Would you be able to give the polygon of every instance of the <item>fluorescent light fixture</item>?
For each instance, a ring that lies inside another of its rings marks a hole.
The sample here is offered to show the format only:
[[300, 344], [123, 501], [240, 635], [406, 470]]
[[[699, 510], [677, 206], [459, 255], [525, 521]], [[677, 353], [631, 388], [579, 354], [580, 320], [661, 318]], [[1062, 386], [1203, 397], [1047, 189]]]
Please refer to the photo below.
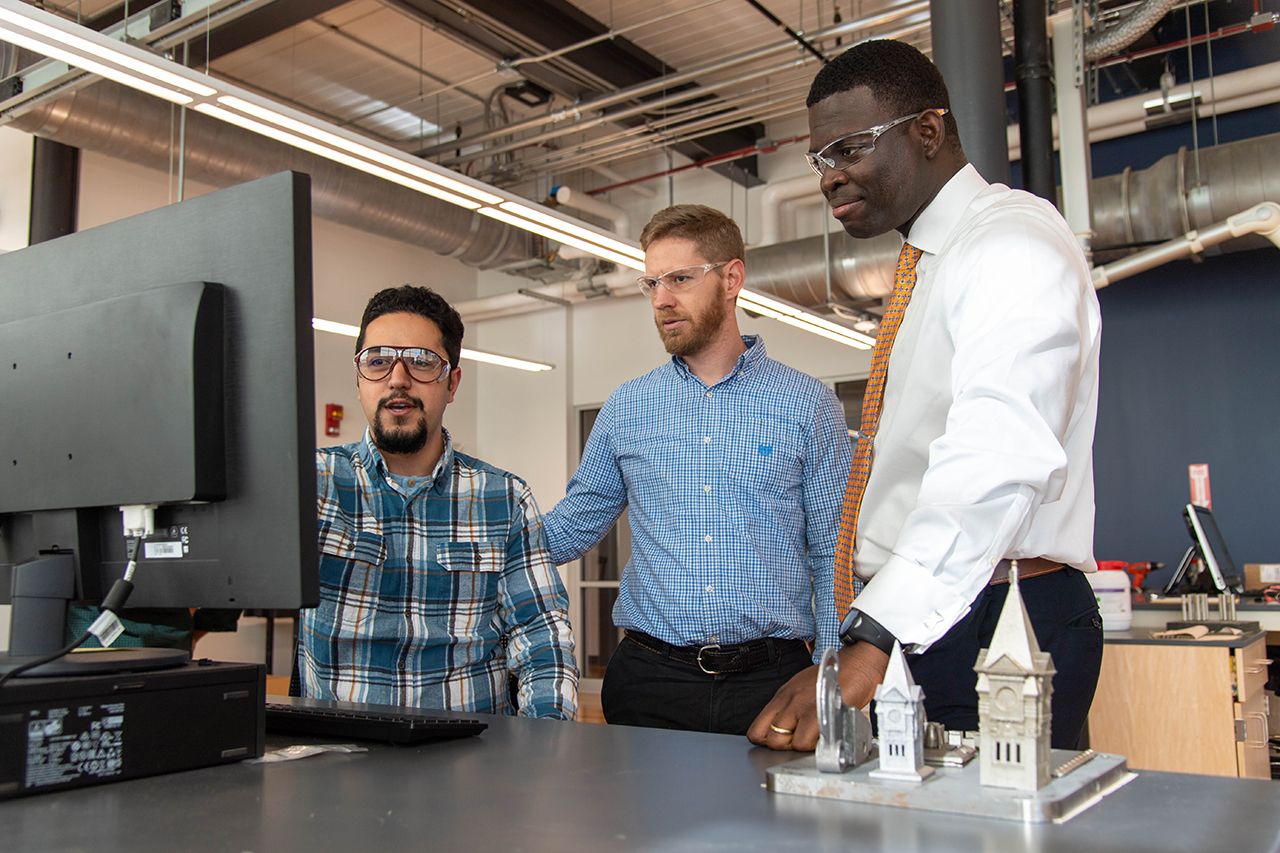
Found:
[[633, 257], [643, 263], [644, 257], [643, 250], [629, 245], [621, 241], [610, 238], [556, 216], [547, 211], [539, 210], [517, 202], [507, 201], [501, 204], [501, 209], [575, 235], [618, 253]]
[[751, 291], [744, 289], [739, 292], [738, 303], [743, 309], [780, 321], [809, 332], [858, 349], [871, 349], [875, 343], [874, 338], [832, 322], [814, 313], [782, 301]]
[[463, 348], [461, 352], [461, 358], [533, 372], [549, 371], [553, 369], [553, 365], [519, 359]]
[[631, 269], [643, 271], [643, 251], [629, 241], [618, 239], [570, 218], [523, 203], [529, 201], [462, 176], [451, 177], [449, 170], [372, 141], [360, 141], [359, 135], [191, 70], [135, 46], [78, 26], [18, 0], [0, 0], [0, 39], [165, 100], [191, 108], [203, 114], [441, 200], [574, 247]]
[[[460, 358], [533, 372], [554, 370], [553, 365], [463, 348], [460, 353]], [[338, 334], [354, 338], [359, 336], [359, 327], [313, 317], [311, 326], [316, 330]]]
[[194, 98], [141, 79], [112, 67], [100, 63], [73, 52], [45, 42], [9, 28], [0, 26], [0, 39], [101, 76], [168, 101], [183, 105], [192, 103]]
[[260, 134], [292, 146], [423, 193], [464, 208], [474, 210], [480, 207], [478, 203], [372, 164], [331, 148], [210, 104], [198, 104], [191, 108], [196, 111]]
[[501, 197], [473, 187], [461, 181], [439, 175], [427, 169], [407, 163], [402, 160], [354, 141], [233, 96], [224, 96], [217, 99], [219, 103], [242, 112], [305, 135], [324, 143], [411, 174], [486, 204], [497, 204], [502, 201]]
[[312, 318], [312, 326], [315, 330], [328, 332], [347, 336], [355, 338], [359, 336], [359, 327], [318, 318]]
[[644, 271], [643, 261], [630, 256], [617, 253], [544, 224], [519, 217], [502, 209], [482, 207], [479, 211], [481, 214], [532, 232], [537, 233], [562, 243], [576, 247], [597, 256], [639, 271]]
[[[0, 7], [0, 19], [72, 48], [111, 62], [174, 87], [205, 97], [216, 95], [216, 90], [205, 85], [192, 81], [153, 64], [133, 57], [122, 51], [106, 47], [89, 40], [64, 31], [59, 28]], [[71, 64], [84, 66], [79, 61]]]

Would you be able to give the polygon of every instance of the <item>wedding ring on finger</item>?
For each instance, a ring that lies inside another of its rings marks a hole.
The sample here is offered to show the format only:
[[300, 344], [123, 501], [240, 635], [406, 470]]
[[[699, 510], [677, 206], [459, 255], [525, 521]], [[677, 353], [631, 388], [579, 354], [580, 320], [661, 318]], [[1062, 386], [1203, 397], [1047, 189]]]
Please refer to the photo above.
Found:
[[784, 735], [794, 735], [794, 729], [789, 729], [770, 724], [770, 729], [774, 732]]

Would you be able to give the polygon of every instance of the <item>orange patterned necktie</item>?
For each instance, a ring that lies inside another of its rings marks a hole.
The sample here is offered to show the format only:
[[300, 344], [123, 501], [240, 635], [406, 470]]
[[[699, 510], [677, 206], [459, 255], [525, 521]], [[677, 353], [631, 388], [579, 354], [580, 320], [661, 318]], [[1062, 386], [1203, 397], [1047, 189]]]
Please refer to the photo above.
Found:
[[916, 280], [916, 265], [923, 251], [904, 242], [899, 256], [892, 295], [880, 324], [874, 349], [872, 365], [864, 396], [857, 447], [853, 460], [844, 500], [836, 554], [834, 592], [838, 615], [842, 618], [852, 605], [854, 580], [853, 556], [859, 510], [870, 471], [873, 439], [880, 418], [889, 359], [900, 323], [910, 299]]

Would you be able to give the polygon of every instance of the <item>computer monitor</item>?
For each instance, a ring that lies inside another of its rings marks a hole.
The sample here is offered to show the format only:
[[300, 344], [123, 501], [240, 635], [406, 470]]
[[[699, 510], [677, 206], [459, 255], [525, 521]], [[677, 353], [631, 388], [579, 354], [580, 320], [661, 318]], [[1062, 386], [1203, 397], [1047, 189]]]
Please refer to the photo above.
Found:
[[1198, 505], [1188, 504], [1183, 508], [1183, 518], [1192, 542], [1166, 588], [1166, 594], [1172, 594], [1182, 581], [1187, 578], [1192, 562], [1199, 559], [1207, 569], [1214, 587], [1219, 591], [1239, 594], [1244, 592], [1243, 581], [1231, 557], [1211, 511]]
[[140, 547], [130, 607], [293, 609], [318, 603], [312, 330], [310, 180], [305, 174], [281, 173], [0, 256], [0, 589], [16, 566], [73, 562], [77, 600], [96, 603], [127, 566], [120, 505], [154, 504], [155, 531]]

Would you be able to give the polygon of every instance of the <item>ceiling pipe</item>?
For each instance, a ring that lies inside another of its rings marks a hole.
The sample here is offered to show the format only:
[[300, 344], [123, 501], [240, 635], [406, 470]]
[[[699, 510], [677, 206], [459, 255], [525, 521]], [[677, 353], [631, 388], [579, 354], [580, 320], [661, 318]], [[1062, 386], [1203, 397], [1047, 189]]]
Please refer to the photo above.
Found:
[[630, 216], [624, 209], [595, 198], [581, 191], [575, 191], [566, 186], [561, 186], [556, 190], [555, 197], [556, 201], [563, 206], [582, 211], [609, 221], [614, 232], [626, 239], [632, 239]]
[[[316, 216], [425, 248], [482, 270], [534, 256], [535, 241], [525, 232], [456, 206], [189, 110], [186, 117], [185, 177], [217, 188], [234, 185], [290, 169], [311, 175], [312, 209]], [[167, 172], [173, 152], [170, 142], [176, 116], [167, 103], [110, 81], [100, 81], [57, 101], [44, 104], [11, 121], [10, 126], [40, 137]]]
[[1182, 236], [1155, 247], [1131, 255], [1111, 264], [1095, 267], [1092, 272], [1095, 289], [1100, 289], [1114, 282], [1178, 259], [1204, 253], [1207, 248], [1231, 239], [1255, 234], [1280, 248], [1280, 204], [1269, 202], [1253, 207], [1206, 229], [1190, 231]]
[[1020, 120], [1020, 145], [1022, 152], [1022, 184], [1024, 189], [1053, 203], [1057, 202], [1054, 160], [1053, 99], [1051, 86], [1052, 68], [1050, 62], [1045, 0], [1014, 0], [1014, 43], [1015, 63], [1014, 74], [1017, 85], [1017, 98]]
[[967, 158], [988, 182], [1009, 183], [1010, 175], [1005, 129], [1007, 124], [1000, 19], [997, 0], [934, 0], [930, 5], [930, 34], [933, 58], [947, 85], [952, 111]]
[[[1215, 112], [1219, 115], [1250, 108], [1280, 102], [1280, 61], [1243, 70], [1215, 76], [1211, 88], [1207, 79], [1196, 81], [1195, 87], [1202, 99], [1197, 112], [1199, 118], [1208, 119]], [[1088, 108], [1087, 115], [1090, 143], [1141, 133], [1146, 130], [1146, 111], [1143, 104], [1153, 98], [1152, 92], [1127, 98], [1108, 102]], [[1010, 160], [1020, 160], [1019, 125], [1012, 125], [1007, 129]], [[1169, 97], [1188, 95], [1192, 88], [1191, 84], [1183, 84], [1170, 89]], [[1056, 116], [1054, 122], [1055, 141], [1058, 133]]]
[[761, 237], [758, 246], [762, 247], [779, 243], [781, 239], [782, 208], [784, 203], [804, 198], [805, 203], [815, 203], [823, 201], [816, 176], [811, 174], [787, 180], [770, 183], [760, 193], [760, 204]]
[[[461, 147], [469, 147], [523, 131], [545, 126], [549, 119], [552, 123], [572, 119], [580, 119], [584, 112], [594, 112], [612, 106], [683, 86], [689, 83], [697, 84], [700, 78], [794, 50], [793, 42], [785, 41], [748, 51], [643, 84], [616, 91], [598, 98], [557, 111], [550, 116], [539, 116], [452, 142], [438, 144], [417, 152], [420, 156], [430, 157]], [[866, 15], [808, 34], [812, 40], [817, 41], [848, 35], [928, 11], [929, 0], [917, 0], [898, 5], [878, 13]], [[656, 110], [665, 101], [655, 101], [650, 105]], [[569, 133], [580, 128], [575, 124]], [[789, 59], [784, 65], [793, 64]]]
[[617, 188], [624, 188], [646, 199], [653, 200], [657, 195], [657, 191], [652, 187], [630, 182], [629, 178], [616, 170], [606, 165], [597, 163], [585, 167], [605, 178], [613, 184], [622, 185]]

